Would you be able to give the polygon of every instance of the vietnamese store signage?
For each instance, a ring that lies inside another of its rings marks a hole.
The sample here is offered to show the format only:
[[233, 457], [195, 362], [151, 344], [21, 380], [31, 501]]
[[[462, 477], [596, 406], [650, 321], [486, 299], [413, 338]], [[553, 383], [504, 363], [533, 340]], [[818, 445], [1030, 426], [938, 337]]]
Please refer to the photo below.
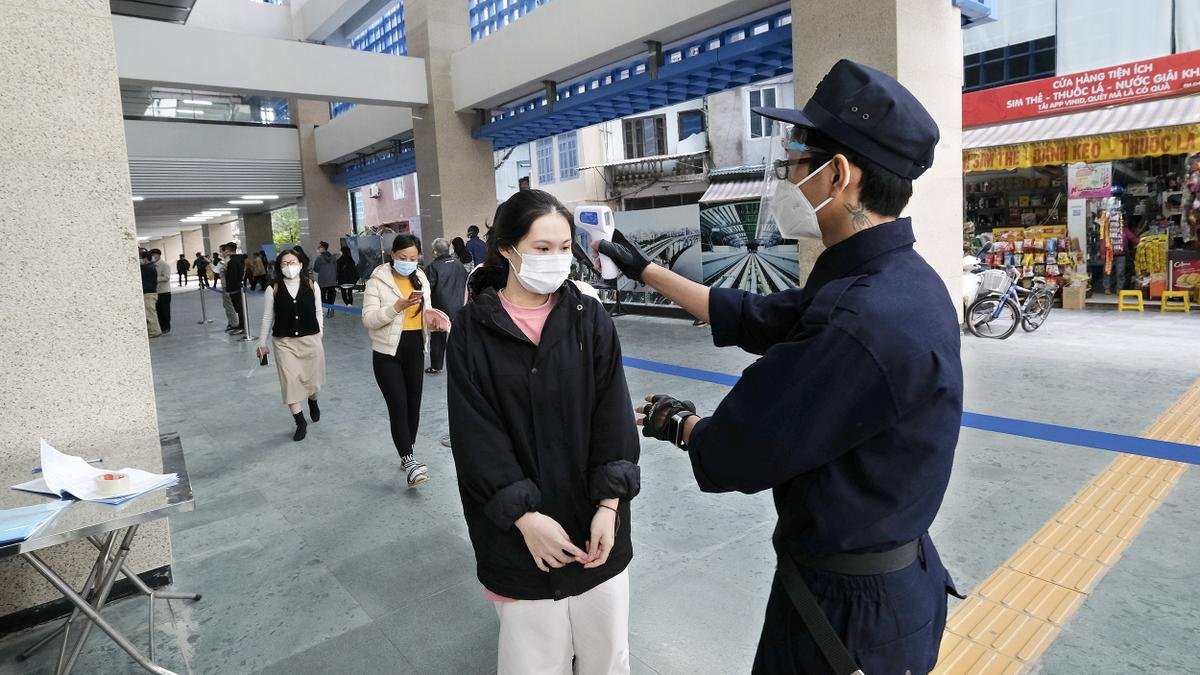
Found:
[[1122, 159], [1200, 152], [1200, 123], [1166, 128], [1042, 141], [995, 147], [963, 150], [963, 172], [992, 171], [1050, 165], [1069, 165], [1082, 162], [1093, 163]]
[[1096, 199], [1110, 197], [1112, 187], [1112, 164], [1108, 162], [1095, 164], [1079, 163], [1070, 165], [1067, 170], [1068, 188], [1068, 199]]
[[1011, 121], [1038, 116], [1064, 113], [1175, 95], [1192, 91], [1200, 93], [1200, 50], [1072, 74], [1047, 78], [974, 92], [963, 95], [963, 127], [971, 127]]

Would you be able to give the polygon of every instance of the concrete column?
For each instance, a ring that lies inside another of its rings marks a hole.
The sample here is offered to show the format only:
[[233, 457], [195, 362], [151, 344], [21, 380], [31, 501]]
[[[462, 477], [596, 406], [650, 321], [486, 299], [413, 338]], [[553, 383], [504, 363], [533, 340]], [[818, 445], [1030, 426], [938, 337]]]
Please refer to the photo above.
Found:
[[260, 213], [248, 213], [243, 216], [243, 237], [246, 249], [245, 253], [254, 253], [262, 250], [262, 245], [273, 243], [272, 219], [269, 211]]
[[305, 195], [297, 204], [300, 222], [301, 243], [306, 251], [315, 252], [318, 241], [337, 242], [341, 237], [351, 233], [352, 227], [347, 190], [342, 186], [331, 181], [328, 170], [319, 165], [316, 154], [315, 127], [330, 121], [329, 103], [324, 101], [297, 100], [293, 119], [299, 131], [302, 171]]
[[[64, 232], [76, 232], [84, 222], [90, 259], [103, 261], [106, 283], [96, 284], [94, 275], [80, 274], [77, 265], [42, 265], [37, 259], [9, 255], [2, 264], [4, 277], [22, 282], [0, 284], [0, 345], [0, 435], [0, 466], [9, 475], [26, 474], [37, 463], [40, 437], [69, 454], [105, 458], [105, 466], [162, 470], [151, 367], [136, 250], [136, 235], [109, 3], [104, 0], [0, 0], [0, 42], [7, 52], [0, 62], [0, 100], [19, 103], [19, 111], [7, 105], [0, 142], [0, 241], [15, 242], [30, 251], [62, 250]], [[13, 557], [0, 561], [0, 617], [62, 597], [39, 574]], [[137, 573], [171, 563], [170, 539], [165, 519], [141, 529], [128, 562]], [[85, 543], [45, 550], [45, 559], [78, 588], [95, 558], [95, 549]], [[5, 485], [0, 488], [0, 509], [30, 501]], [[87, 297], [87, 318], [82, 320], [78, 304], [63, 300]]]
[[470, 43], [469, 16], [460, 3], [441, 0], [407, 0], [404, 5], [408, 54], [425, 60], [430, 104], [414, 110], [414, 128], [422, 241], [426, 256], [431, 256], [430, 246], [434, 238], [464, 236], [468, 226], [490, 223], [496, 207], [495, 172], [491, 142], [475, 140], [472, 136], [474, 115], [457, 113], [452, 100], [450, 56]]
[[[839, 58], [849, 58], [895, 76], [926, 106], [942, 132], [932, 168], [914, 182], [914, 195], [904, 215], [911, 216], [917, 240], [916, 248], [944, 279], [957, 307], [961, 289], [962, 165], [961, 118], [962, 42], [959, 12], [950, 2], [898, 0], [863, 0], [847, 5], [792, 0], [793, 60], [796, 105], [801, 107], [810, 97], [818, 82]], [[820, 243], [801, 242], [801, 272], [806, 277], [821, 249]]]
[[196, 252], [207, 252], [205, 246], [201, 230], [197, 229], [181, 233], [183, 236], [183, 252], [190, 263], [194, 263]]

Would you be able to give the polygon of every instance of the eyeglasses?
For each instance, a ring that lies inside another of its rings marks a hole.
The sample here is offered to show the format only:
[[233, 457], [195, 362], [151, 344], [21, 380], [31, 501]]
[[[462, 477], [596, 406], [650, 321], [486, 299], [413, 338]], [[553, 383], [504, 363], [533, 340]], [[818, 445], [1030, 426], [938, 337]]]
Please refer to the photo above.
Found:
[[[779, 180], [787, 180], [790, 172], [790, 167], [799, 165], [812, 164], [825, 159], [829, 155], [827, 154], [815, 154], [808, 157], [797, 159], [785, 159], [775, 160], [772, 166], [775, 178]], [[824, 153], [826, 152], [816, 148], [806, 148], [806, 150]]]

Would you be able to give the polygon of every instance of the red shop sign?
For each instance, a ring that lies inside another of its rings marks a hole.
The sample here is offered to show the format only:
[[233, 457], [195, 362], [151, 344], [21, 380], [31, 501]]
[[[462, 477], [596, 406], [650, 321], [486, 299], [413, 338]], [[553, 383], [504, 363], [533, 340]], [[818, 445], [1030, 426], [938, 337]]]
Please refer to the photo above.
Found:
[[1193, 91], [1200, 94], [1200, 50], [1163, 57], [973, 92], [963, 95], [963, 127], [972, 127], [1033, 117], [1058, 114], [1181, 94]]

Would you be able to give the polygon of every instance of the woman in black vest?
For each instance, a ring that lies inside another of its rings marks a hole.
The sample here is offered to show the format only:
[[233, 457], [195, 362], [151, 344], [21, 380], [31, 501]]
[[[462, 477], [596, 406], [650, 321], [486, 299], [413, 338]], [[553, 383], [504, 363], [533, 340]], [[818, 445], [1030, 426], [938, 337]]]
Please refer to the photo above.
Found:
[[320, 301], [307, 270], [307, 258], [287, 249], [275, 261], [275, 282], [264, 293], [264, 308], [257, 353], [260, 359], [271, 351], [267, 345], [267, 336], [271, 335], [283, 398], [294, 418], [296, 426], [293, 441], [299, 441], [306, 437], [307, 424], [300, 404], [307, 398], [313, 423], [320, 420], [320, 412], [317, 401], [318, 392], [325, 381], [325, 359], [322, 338], [323, 322]]

